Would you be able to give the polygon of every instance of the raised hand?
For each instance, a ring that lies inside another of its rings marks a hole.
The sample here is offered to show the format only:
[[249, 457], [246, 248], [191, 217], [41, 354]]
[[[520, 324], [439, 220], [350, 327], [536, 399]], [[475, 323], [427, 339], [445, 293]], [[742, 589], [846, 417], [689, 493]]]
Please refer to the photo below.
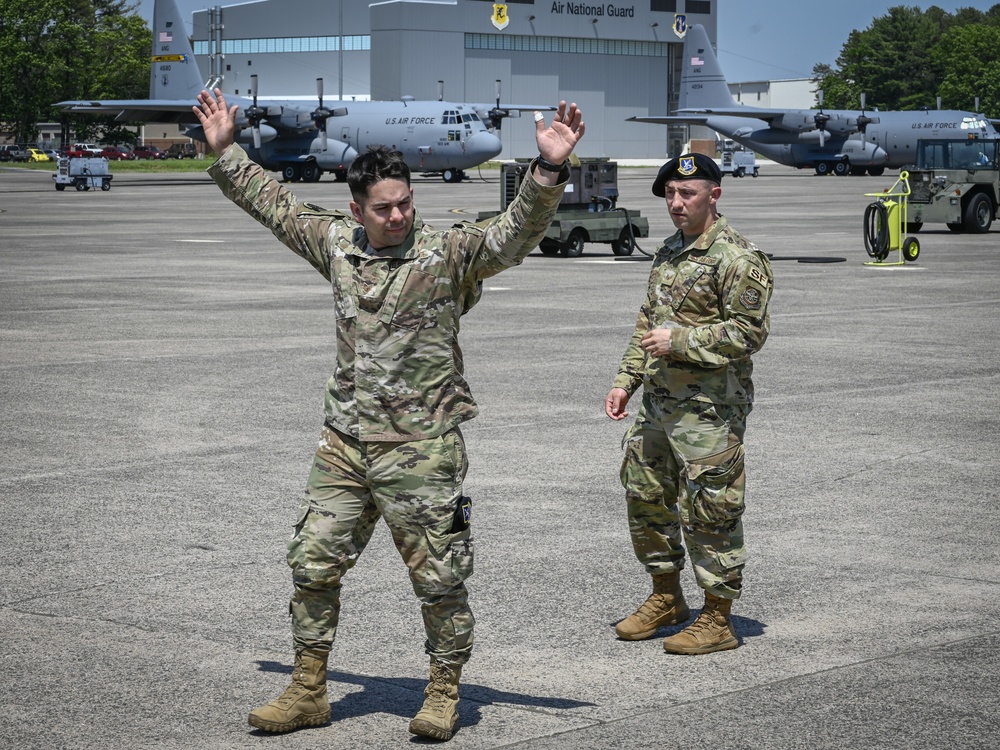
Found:
[[193, 107], [193, 111], [198, 118], [203, 128], [208, 145], [217, 156], [222, 154], [234, 141], [235, 127], [235, 115], [238, 109], [238, 105], [228, 106], [222, 91], [218, 88], [214, 88], [214, 96], [204, 89], [198, 96], [199, 106]]
[[542, 113], [536, 113], [536, 143], [540, 154], [546, 161], [556, 164], [562, 163], [570, 155], [585, 132], [585, 124], [582, 119], [582, 113], [575, 103], [567, 105], [566, 101], [561, 101], [550, 126], [545, 126], [544, 116], [538, 116]]

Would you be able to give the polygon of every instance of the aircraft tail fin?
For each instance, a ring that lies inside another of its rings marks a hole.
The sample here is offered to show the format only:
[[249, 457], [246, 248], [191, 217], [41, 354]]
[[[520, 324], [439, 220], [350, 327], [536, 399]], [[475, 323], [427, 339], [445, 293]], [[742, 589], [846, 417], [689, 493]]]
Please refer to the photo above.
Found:
[[185, 24], [175, 0], [154, 0], [152, 59], [150, 86], [150, 99], [157, 100], [180, 99], [195, 99], [205, 85], [197, 64], [187, 33]]
[[703, 26], [699, 24], [689, 27], [685, 40], [679, 103], [679, 110], [692, 109], [730, 108], [739, 106], [732, 96], [720, 65]]

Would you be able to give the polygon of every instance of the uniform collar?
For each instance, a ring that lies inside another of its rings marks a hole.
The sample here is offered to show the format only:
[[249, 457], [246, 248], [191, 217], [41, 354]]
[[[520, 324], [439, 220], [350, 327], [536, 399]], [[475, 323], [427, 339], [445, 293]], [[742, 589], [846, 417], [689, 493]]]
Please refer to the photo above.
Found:
[[724, 215], [720, 214], [713, 224], [692, 243], [688, 245], [684, 245], [683, 233], [679, 230], [668, 239], [664, 246], [669, 257], [675, 257], [689, 251], [706, 251], [713, 245], [719, 234], [729, 225]]

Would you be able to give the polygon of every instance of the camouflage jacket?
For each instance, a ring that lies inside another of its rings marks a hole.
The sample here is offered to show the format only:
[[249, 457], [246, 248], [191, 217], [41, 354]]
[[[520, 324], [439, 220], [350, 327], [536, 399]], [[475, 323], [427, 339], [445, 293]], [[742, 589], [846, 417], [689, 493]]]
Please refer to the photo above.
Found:
[[[681, 231], [667, 239], [656, 251], [648, 283], [647, 296], [641, 308], [635, 330], [612, 385], [633, 393], [642, 385], [647, 393], [666, 398], [706, 401], [729, 405], [753, 403], [752, 354], [763, 346], [770, 328], [769, 305], [773, 284], [772, 268], [765, 254], [735, 230], [722, 215], [693, 243], [685, 247]], [[639, 343], [648, 330], [671, 327], [671, 352], [665, 357], [650, 357]]]
[[324, 410], [328, 426], [365, 441], [402, 441], [432, 438], [477, 415], [477, 408], [464, 375], [463, 359], [457, 339], [462, 315], [480, 299], [483, 280], [518, 264], [536, 247], [552, 220], [566, 184], [544, 188], [529, 177], [524, 180], [519, 194], [504, 213], [479, 224], [462, 224], [437, 232], [415, 217], [414, 226], [404, 243], [375, 257], [368, 253], [365, 229], [348, 214], [299, 201], [234, 144], [208, 170], [225, 195], [267, 228], [284, 244], [318, 270], [332, 285], [336, 323], [336, 368], [328, 381]]

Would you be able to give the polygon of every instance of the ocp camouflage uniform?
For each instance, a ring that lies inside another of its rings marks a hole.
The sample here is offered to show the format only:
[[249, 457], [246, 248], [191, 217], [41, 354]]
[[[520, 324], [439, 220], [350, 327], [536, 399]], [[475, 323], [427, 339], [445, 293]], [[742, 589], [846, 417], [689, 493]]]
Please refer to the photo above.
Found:
[[457, 339], [461, 316], [480, 300], [483, 280], [521, 263], [542, 238], [555, 213], [566, 182], [547, 188], [526, 176], [518, 196], [503, 214], [477, 225], [464, 224], [436, 232], [415, 216], [413, 229], [401, 245], [369, 255], [365, 229], [349, 215], [299, 201], [234, 145], [208, 170], [225, 194], [331, 282], [334, 300], [337, 363], [326, 388], [324, 428], [288, 553], [295, 590], [290, 604], [295, 648], [330, 651], [339, 618], [341, 578], [363, 551], [380, 516], [385, 519], [422, 605], [427, 651], [437, 662], [464, 665], [472, 651], [474, 623], [464, 582], [473, 572], [470, 504], [461, 491], [468, 464], [459, 425], [477, 415]]
[[[657, 249], [636, 328], [612, 386], [634, 394], [641, 384], [645, 393], [634, 425], [625, 435], [621, 480], [626, 491], [630, 531], [635, 553], [651, 575], [670, 573], [683, 568], [685, 544], [699, 585], [718, 597], [734, 599], [740, 596], [745, 553], [742, 524], [745, 479], [743, 438], [746, 418], [753, 404], [752, 354], [762, 348], [770, 328], [768, 307], [774, 280], [768, 258], [720, 217], [693, 243], [686, 247], [679, 231]], [[664, 357], [649, 356], [639, 343], [648, 330], [671, 327], [670, 353]]]

